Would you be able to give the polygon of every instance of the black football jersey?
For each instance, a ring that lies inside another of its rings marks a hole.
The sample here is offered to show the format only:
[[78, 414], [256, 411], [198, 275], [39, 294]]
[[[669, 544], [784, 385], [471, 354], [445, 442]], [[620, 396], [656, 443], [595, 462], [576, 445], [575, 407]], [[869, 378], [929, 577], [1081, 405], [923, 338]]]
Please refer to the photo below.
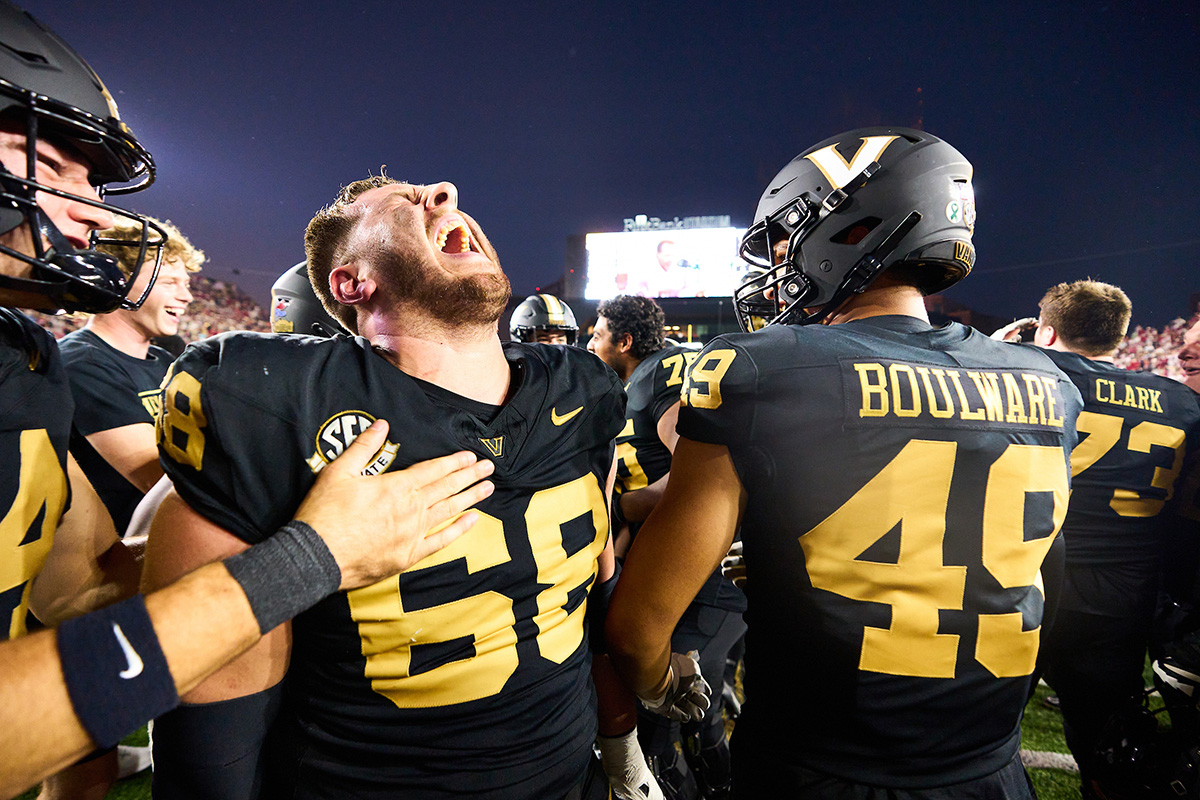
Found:
[[903, 788], [948, 784], [988, 774], [1009, 762], [1018, 747], [1020, 717], [1035, 664], [1043, 606], [1039, 570], [1066, 513], [1079, 393], [1040, 352], [1006, 345], [956, 323], [935, 330], [916, 318], [891, 315], [831, 326], [772, 326], [758, 333], [720, 336], [693, 363], [683, 388], [678, 430], [684, 438], [727, 446], [749, 497], [742, 524], [747, 580], [747, 695], [760, 700], [746, 705], [737, 733], [768, 762], [813, 767], [857, 782]]
[[1171, 498], [1186, 458], [1200, 447], [1200, 413], [1195, 394], [1182, 383], [1150, 373], [1129, 371], [1072, 353], [1043, 350], [1067, 374], [1083, 396], [1084, 408], [1076, 424], [1081, 438], [1072, 455], [1072, 493], [1063, 532], [1068, 564], [1156, 569], [1160, 563], [1160, 513]]
[[624, 413], [624, 396], [616, 376], [592, 355], [580, 349], [508, 343], [504, 347], [517, 388], [503, 408], [485, 406], [415, 380], [375, 353], [364, 339], [235, 334], [220, 336], [190, 347], [168, 374], [158, 432], [164, 464], [178, 491], [195, 510], [251, 543], [263, 540], [290, 518], [320, 470], [377, 417], [390, 421], [390, 435], [367, 471], [382, 472], [467, 448], [495, 462], [495, 492], [478, 506], [482, 519], [454, 544], [399, 575], [366, 588], [334, 595], [293, 621], [293, 656], [287, 678], [298, 736], [297, 797], [554, 797], [563, 796], [587, 765], [596, 724], [585, 632], [585, 603], [609, 534], [604, 489]]
[[75, 410], [70, 448], [71, 452], [108, 510], [118, 531], [123, 533], [144, 493], [113, 468], [91, 445], [86, 437], [95, 433], [139, 423], [154, 424], [159, 408], [162, 381], [173, 358], [162, 348], [151, 346], [145, 358], [130, 356], [111, 346], [91, 330], [85, 328], [70, 333], [61, 340], [60, 347], [75, 401]]
[[680, 400], [680, 392], [687, 366], [699, 355], [699, 351], [678, 347], [665, 347], [642, 360], [634, 370], [624, 387], [627, 397], [626, 422], [617, 440], [617, 473], [615, 489], [618, 493], [645, 488], [669, 472], [672, 454], [659, 437], [657, 427], [659, 419], [674, 404]]
[[[681, 347], [664, 347], [641, 361], [624, 386], [627, 397], [626, 422], [616, 442], [617, 472], [615, 487], [617, 493], [645, 488], [670, 472], [672, 453], [659, 437], [658, 422], [670, 407], [680, 401], [680, 392], [687, 369], [699, 355], [699, 351]], [[744, 611], [745, 601], [743, 593], [721, 575], [719, 568], [709, 578], [697, 594], [695, 602], [732, 611]], [[630, 531], [634, 536], [641, 527], [641, 522], [629, 522]]]
[[0, 311], [0, 500], [4, 513], [0, 528], [0, 640], [25, 634], [30, 581], [42, 568], [51, 546], [56, 528], [68, 504], [69, 488], [65, 470], [73, 401], [58, 349], [53, 337], [25, 316], [6, 308]]

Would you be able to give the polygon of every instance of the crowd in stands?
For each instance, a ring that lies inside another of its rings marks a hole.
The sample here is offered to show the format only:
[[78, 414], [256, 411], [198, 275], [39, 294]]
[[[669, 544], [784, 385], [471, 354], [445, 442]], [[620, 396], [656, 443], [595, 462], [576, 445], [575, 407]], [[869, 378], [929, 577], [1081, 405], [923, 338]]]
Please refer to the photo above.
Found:
[[[266, 313], [256, 301], [233, 284], [199, 274], [191, 277], [190, 289], [194, 298], [180, 324], [179, 335], [188, 343], [232, 330], [270, 332], [270, 324]], [[85, 315], [59, 316], [29, 312], [32, 316], [58, 339], [83, 326], [86, 321]]]
[[1187, 320], [1177, 318], [1161, 329], [1149, 326], [1136, 326], [1128, 334], [1115, 359], [1116, 365], [1129, 370], [1149, 371], [1178, 380], [1184, 379], [1176, 354], [1182, 346], [1185, 332], [1200, 319], [1200, 312], [1196, 312]]

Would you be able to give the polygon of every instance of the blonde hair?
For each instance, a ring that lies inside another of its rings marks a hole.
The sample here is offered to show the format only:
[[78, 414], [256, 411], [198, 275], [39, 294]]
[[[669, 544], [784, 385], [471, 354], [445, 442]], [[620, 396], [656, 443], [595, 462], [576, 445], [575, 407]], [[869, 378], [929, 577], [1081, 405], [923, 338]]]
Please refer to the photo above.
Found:
[[[168, 239], [163, 246], [162, 261], [177, 260], [181, 261], [188, 272], [198, 272], [206, 258], [204, 252], [195, 247], [191, 243], [171, 222], [147, 218], [166, 232]], [[118, 260], [120, 268], [128, 275], [141, 265], [134, 263], [140, 251], [140, 247], [136, 245], [102, 243], [97, 245], [96, 249], [112, 256]], [[98, 237], [133, 241], [140, 240], [142, 233], [142, 225], [130, 219], [119, 218], [115, 227], [98, 232]]]

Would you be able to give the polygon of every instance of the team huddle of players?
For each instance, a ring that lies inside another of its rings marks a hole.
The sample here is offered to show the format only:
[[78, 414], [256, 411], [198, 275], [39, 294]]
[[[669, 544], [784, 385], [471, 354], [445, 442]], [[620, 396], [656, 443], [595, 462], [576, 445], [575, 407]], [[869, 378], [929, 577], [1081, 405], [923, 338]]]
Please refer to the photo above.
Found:
[[[515, 309], [508, 343], [496, 328], [512, 293], [495, 251], [450, 182], [416, 186], [379, 175], [349, 183], [306, 227], [306, 261], [282, 278], [275, 333], [222, 335], [192, 345], [175, 361], [149, 346], [187, 307], [187, 273], [203, 258], [170, 226], [105, 203], [96, 189], [135, 189], [154, 177], [153, 163], [85, 62], [40, 24], [3, 2], [0, 104], [0, 345], [7, 539], [0, 598], [9, 637], [22, 636], [30, 608], [44, 621], [103, 620], [60, 628], [54, 674], [65, 726], [103, 746], [138, 702], [123, 681], [166, 680], [166, 697], [154, 707], [155, 797], [824, 798], [1033, 798], [1018, 752], [1022, 711], [1039, 674], [1057, 690], [1087, 797], [1145, 796], [1146, 787], [1122, 785], [1098, 754], [1106, 720], [1138, 691], [1169, 544], [1174, 600], [1193, 601], [1195, 568], [1186, 545], [1195, 532], [1200, 409], [1189, 387], [1111, 366], [1130, 317], [1121, 290], [1089, 280], [1054, 287], [1042, 298], [1033, 346], [1002, 341], [956, 323], [932, 327], [923, 298], [966, 277], [975, 263], [972, 166], [955, 148], [927, 132], [896, 127], [852, 130], [804, 150], [767, 185], [741, 249], [753, 269], [733, 298], [743, 333], [718, 336], [699, 352], [664, 342], [662, 309], [642, 296], [603, 302], [585, 351], [571, 309], [552, 295], [533, 295]], [[459, 483], [438, 479], [437, 509], [403, 543], [412, 553], [383, 572], [360, 567], [333, 520], [352, 517], [362, 538], [415, 524], [383, 502], [347, 508], [322, 491], [363, 440], [374, 443], [354, 475], [414, 474], [461, 450], [486, 463]], [[97, 611], [141, 588], [158, 609], [199, 573], [242, 587], [229, 599], [260, 626], [236, 651], [196, 637], [187, 646], [210, 657], [185, 682], [176, 644], [145, 610]], [[62, 348], [14, 308], [88, 311], [102, 316]], [[47, 796], [81, 796], [111, 783], [111, 755], [74, 765], [46, 785]], [[1155, 663], [1165, 683], [1189, 695], [1197, 683], [1182, 624]], [[82, 630], [99, 631], [121, 670], [105, 675], [72, 657]], [[746, 704], [727, 738], [722, 687], [744, 644]], [[148, 531], [144, 565], [136, 562], [111, 521], [124, 533]], [[730, 551], [744, 593], [720, 574]], [[71, 762], [48, 759], [39, 777]]]

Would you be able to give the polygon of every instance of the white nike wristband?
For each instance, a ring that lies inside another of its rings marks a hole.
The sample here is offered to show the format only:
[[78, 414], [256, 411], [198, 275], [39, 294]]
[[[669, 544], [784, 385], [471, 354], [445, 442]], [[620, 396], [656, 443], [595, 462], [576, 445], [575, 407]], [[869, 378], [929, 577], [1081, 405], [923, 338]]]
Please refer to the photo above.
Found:
[[82, 726], [99, 748], [110, 748], [148, 721], [176, 707], [180, 703], [174, 682], [141, 595], [136, 596], [98, 611], [65, 621], [57, 630], [57, 644], [64, 679], [73, 707]]

